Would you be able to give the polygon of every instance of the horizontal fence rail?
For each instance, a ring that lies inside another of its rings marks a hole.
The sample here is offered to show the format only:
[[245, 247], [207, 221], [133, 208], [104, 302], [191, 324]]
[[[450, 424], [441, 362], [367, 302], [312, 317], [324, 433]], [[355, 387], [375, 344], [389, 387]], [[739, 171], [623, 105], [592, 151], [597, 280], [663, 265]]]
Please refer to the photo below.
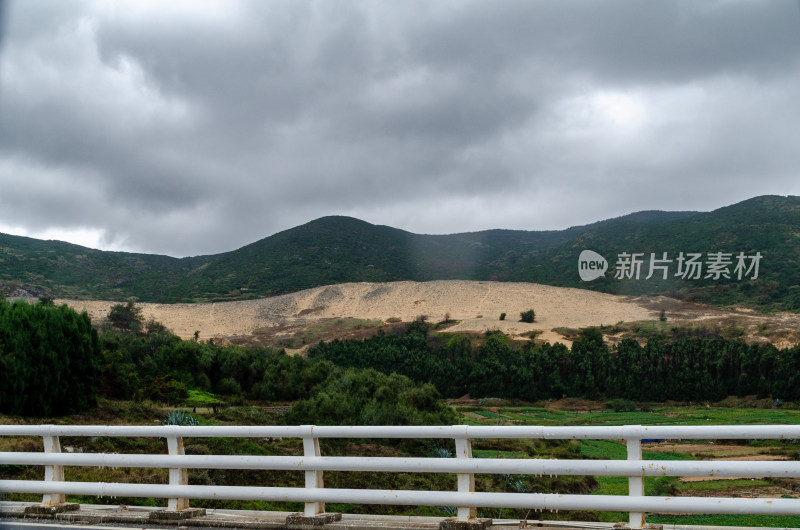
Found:
[[[800, 439], [800, 426], [622, 426], [616, 427], [414, 426], [102, 426], [46, 425], [0, 425], [0, 436], [42, 436], [45, 452], [0, 452], [0, 465], [30, 465], [46, 467], [44, 481], [0, 480], [0, 493], [41, 493], [44, 507], [65, 502], [65, 495], [152, 497], [168, 499], [168, 511], [188, 510], [190, 499], [255, 500], [305, 503], [304, 516], [312, 517], [325, 513], [325, 503], [457, 506], [457, 520], [474, 519], [477, 508], [520, 508], [532, 510], [591, 510], [628, 512], [630, 527], [642, 527], [645, 512], [657, 512], [800, 515], [800, 499], [677, 497], [644, 496], [643, 478], [664, 476], [800, 478], [800, 461], [667, 461], [642, 459], [641, 441], [651, 439], [687, 440], [752, 439]], [[627, 448], [627, 460], [585, 460], [472, 458], [471, 439], [535, 439], [624, 440]], [[475, 492], [474, 474], [587, 475], [628, 477], [629, 495], [595, 495]], [[322, 457], [319, 447], [320, 438], [392, 439], [397, 438], [453, 439], [456, 443], [456, 458], [376, 457]], [[371, 472], [456, 473], [458, 491], [373, 490], [324, 488], [324, 471]], [[205, 455], [184, 455], [182, 439], [210, 437], [267, 438], [298, 438], [303, 440], [303, 456]], [[295, 470], [305, 473], [305, 488], [188, 485], [187, 469]], [[79, 437], [157, 437], [166, 439], [168, 454], [127, 454], [61, 453], [59, 436]], [[169, 484], [131, 484], [64, 481], [64, 466], [157, 468], [170, 469]]]
[[167, 437], [171, 436], [200, 438], [205, 437], [274, 438], [322, 438], [455, 439], [459, 438], [512, 439], [590, 439], [594, 440], [647, 439], [689, 440], [696, 439], [800, 439], [800, 425], [675, 426], [485, 426], [456, 425], [452, 426], [94, 426], [72, 425], [0, 425], [0, 436], [102, 436], [125, 437]]
[[771, 478], [800, 478], [800, 461], [643, 461], [578, 460], [485, 458], [475, 459], [373, 457], [313, 457], [291, 456], [205, 455], [186, 455], [180, 456], [137, 454], [47, 453], [0, 453], [0, 464], [157, 468], [278, 470], [283, 471], [347, 471], [463, 473], [553, 475], [640, 476], [649, 477], [669, 476]]
[[[523, 508], [539, 510], [581, 510], [628, 511], [689, 512], [693, 513], [797, 515], [798, 499], [716, 498], [696, 497], [640, 497], [632, 499], [626, 496], [561, 494], [477, 492], [466, 493], [437, 491], [389, 490], [315, 489], [231, 486], [179, 486], [135, 484], [65, 482], [59, 485], [60, 491], [73, 495], [152, 497], [167, 497], [175, 495], [196, 499], [249, 500], [300, 502], [308, 501], [362, 504], [416, 505], [427, 506], [452, 506], [465, 503], [483, 507], [500, 508]], [[4, 481], [12, 489], [29, 493], [44, 493], [53, 488], [49, 485], [30, 481]]]

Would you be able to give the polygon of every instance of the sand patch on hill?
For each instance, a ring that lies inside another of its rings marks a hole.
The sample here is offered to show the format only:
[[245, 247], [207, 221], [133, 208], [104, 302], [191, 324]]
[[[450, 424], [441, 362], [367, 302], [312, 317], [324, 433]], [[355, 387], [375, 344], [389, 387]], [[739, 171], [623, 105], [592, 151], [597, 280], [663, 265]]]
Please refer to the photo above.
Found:
[[[497, 329], [514, 336], [537, 330], [545, 332], [539, 337], [549, 340], [564, 340], [552, 329], [562, 327], [575, 328], [654, 318], [653, 310], [633, 302], [630, 298], [571, 288], [563, 288], [527, 283], [452, 281], [424, 282], [352, 283], [320, 287], [286, 295], [255, 300], [200, 304], [139, 304], [146, 319], [154, 318], [183, 338], [191, 338], [197, 329], [201, 339], [247, 335], [266, 327], [293, 327], [324, 319], [346, 317], [383, 320], [398, 319], [407, 323], [424, 314], [432, 321], [444, 320], [446, 314], [462, 322], [449, 329], [456, 332]], [[58, 300], [80, 311], [86, 310], [95, 322], [105, 319], [111, 306], [117, 302]], [[519, 322], [519, 313], [532, 308], [536, 310], [536, 321], [531, 324]], [[499, 317], [504, 311], [507, 315], [506, 320], [500, 322]]]
[[[283, 334], [287, 336], [315, 323], [336, 318], [348, 318], [410, 322], [423, 314], [433, 323], [444, 320], [446, 315], [460, 322], [448, 329], [454, 332], [481, 332], [498, 329], [514, 337], [524, 337], [533, 332], [540, 332], [537, 339], [570, 344], [557, 330], [561, 328], [579, 328], [646, 320], [658, 320], [660, 309], [665, 309], [671, 326], [693, 321], [722, 326], [734, 324], [753, 329], [768, 322], [771, 330], [780, 325], [790, 329], [800, 329], [800, 314], [763, 315], [749, 310], [719, 308], [682, 302], [664, 297], [626, 297], [573, 288], [564, 288], [528, 283], [454, 281], [370, 283], [350, 283], [320, 287], [280, 296], [254, 300], [203, 304], [139, 304], [146, 319], [154, 318], [183, 338], [191, 338], [198, 330], [200, 339], [260, 336], [279, 337]], [[102, 322], [115, 302], [60, 300], [79, 311], [86, 310], [95, 322]], [[536, 313], [536, 321], [530, 324], [519, 322], [520, 312], [533, 308]], [[499, 320], [500, 313], [506, 313], [506, 320]]]

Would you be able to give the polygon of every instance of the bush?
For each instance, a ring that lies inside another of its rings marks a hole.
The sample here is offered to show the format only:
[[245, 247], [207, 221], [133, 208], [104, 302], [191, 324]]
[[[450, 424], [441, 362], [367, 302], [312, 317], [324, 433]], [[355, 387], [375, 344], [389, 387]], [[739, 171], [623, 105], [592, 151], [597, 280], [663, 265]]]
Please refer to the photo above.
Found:
[[677, 477], [658, 477], [654, 481], [650, 490], [646, 492], [646, 495], [659, 496], [674, 496], [679, 492], [676, 483], [678, 481]]
[[109, 311], [107, 318], [109, 323], [115, 328], [121, 331], [132, 331], [139, 332], [142, 328], [142, 313], [141, 309], [135, 306], [133, 301], [129, 301], [126, 305], [120, 304], [113, 305]]
[[223, 402], [210, 393], [205, 391], [192, 389], [187, 391], [187, 397], [185, 400], [185, 405], [193, 407], [210, 407], [221, 404]]
[[522, 322], [529, 323], [533, 323], [535, 320], [535, 312], [532, 308], [528, 310], [520, 313], [520, 321]]
[[616, 412], [632, 412], [636, 410], [636, 405], [632, 400], [618, 398], [610, 401], [609, 406], [612, 409]]
[[445, 447], [437, 447], [439, 446], [433, 448], [431, 452], [431, 457], [436, 458], [454, 458], [455, 456], [454, 452], [449, 449]]
[[165, 396], [168, 403], [175, 404], [183, 402], [188, 396], [188, 390], [186, 386], [183, 382], [172, 379], [165, 382]]
[[240, 384], [233, 378], [229, 377], [227, 378], [221, 379], [217, 385], [216, 390], [218, 394], [230, 396], [242, 394], [242, 390]]
[[371, 369], [359, 370], [351, 368], [331, 379], [310, 398], [296, 403], [286, 415], [287, 424], [344, 425], [453, 425], [457, 418], [453, 409], [440, 401], [440, 395], [433, 385], [416, 383], [404, 376], [396, 374], [387, 375]]
[[171, 410], [162, 421], [162, 425], [194, 426], [199, 425], [199, 420], [184, 410]]
[[499, 320], [504, 321], [506, 317], [506, 313], [504, 312], [500, 314]]

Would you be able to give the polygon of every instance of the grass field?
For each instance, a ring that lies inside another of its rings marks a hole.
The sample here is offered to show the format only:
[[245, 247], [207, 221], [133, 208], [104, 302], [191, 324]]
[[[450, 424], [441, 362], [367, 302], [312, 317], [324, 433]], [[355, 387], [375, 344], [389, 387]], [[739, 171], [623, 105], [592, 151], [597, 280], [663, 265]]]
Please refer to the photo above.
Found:
[[472, 410], [473, 413], [495, 421], [475, 422], [477, 424], [496, 424], [498, 419], [522, 425], [727, 425], [750, 424], [793, 424], [800, 423], [800, 410], [710, 407], [704, 406], [668, 406], [652, 407], [652, 411], [617, 412], [610, 410], [600, 410], [603, 404], [595, 403], [595, 407], [587, 411], [557, 410], [543, 407], [517, 406], [491, 407], [491, 410]]
[[[538, 425], [559, 426], [582, 425], [714, 425], [758, 424], [800, 424], [800, 410], [718, 407], [704, 404], [696, 406], [683, 406], [649, 405], [644, 411], [616, 412], [597, 402], [569, 403], [567, 409], [558, 409], [558, 405], [528, 406], [495, 404], [491, 407], [466, 407], [465, 423], [479, 425]], [[728, 441], [711, 444], [707, 441], [691, 441], [671, 443], [667, 450], [660, 449], [658, 444], [643, 445], [643, 458], [650, 460], [688, 460], [702, 458], [738, 457], [760, 454], [773, 455], [799, 459], [800, 445], [796, 440]], [[649, 478], [645, 479], [645, 495], [664, 496], [717, 496], [726, 497], [775, 496], [777, 491], [783, 491], [782, 497], [800, 496], [768, 479], [742, 479], [681, 482], [678, 477]], [[736, 526], [800, 528], [800, 516], [710, 515], [688, 515], [652, 514], [647, 519], [648, 523], [720, 526]], [[606, 440], [583, 440], [575, 443], [579, 444], [579, 458], [594, 459], [625, 459], [627, 454], [625, 444], [620, 441]], [[628, 495], [628, 477], [607, 477], [597, 476], [593, 495]], [[557, 514], [536, 514], [540, 518], [590, 517], [596, 520], [614, 522], [627, 520], [627, 514], [615, 512], [593, 512], [582, 515], [568, 512]], [[474, 456], [480, 458], [517, 458], [514, 451], [473, 451]]]

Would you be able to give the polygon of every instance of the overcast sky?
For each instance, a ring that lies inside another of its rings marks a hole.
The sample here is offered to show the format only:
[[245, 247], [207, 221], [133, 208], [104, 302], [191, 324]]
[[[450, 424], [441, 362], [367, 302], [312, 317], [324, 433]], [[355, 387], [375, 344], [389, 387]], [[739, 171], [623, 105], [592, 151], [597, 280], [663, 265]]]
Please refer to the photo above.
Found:
[[0, 232], [70, 241], [92, 247], [183, 256], [227, 251], [325, 215], [342, 214], [419, 233], [450, 233], [496, 228], [535, 230], [560, 229], [647, 209], [707, 211], [762, 194], [800, 195], [800, 5], [797, 0], [751, 1], [442, 0], [130, 1], [16, 0], [6, 4], [0, 53]]

